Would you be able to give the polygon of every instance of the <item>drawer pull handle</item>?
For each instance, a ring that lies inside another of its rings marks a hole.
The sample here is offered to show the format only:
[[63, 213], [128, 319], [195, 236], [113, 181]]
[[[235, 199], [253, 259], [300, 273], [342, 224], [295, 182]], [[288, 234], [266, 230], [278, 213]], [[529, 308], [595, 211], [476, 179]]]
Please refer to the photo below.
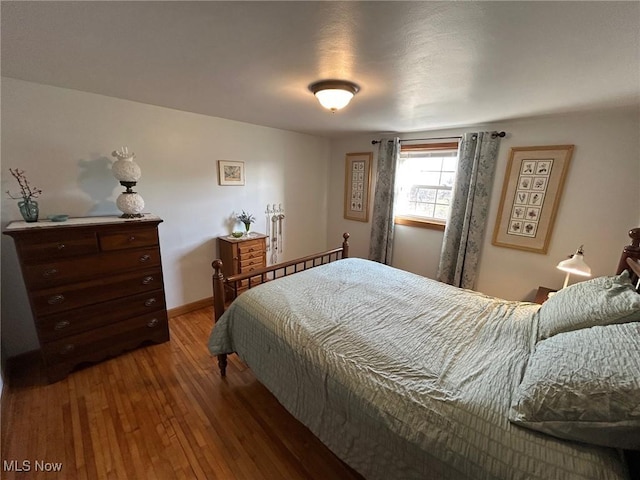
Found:
[[132, 235], [132, 237], [131, 235], [128, 239], [129, 242], [131, 242], [135, 241], [136, 237]]
[[71, 322], [64, 320], [63, 321], [57, 322], [54, 327], [54, 330], [58, 331], [63, 329], [69, 326]]
[[151, 256], [147, 254], [143, 255], [138, 260], [142, 263], [148, 262], [151, 258]]
[[156, 318], [154, 318], [147, 323], [147, 327], [152, 328], [157, 326], [159, 322], [160, 321]]
[[147, 285], [153, 282], [154, 281], [154, 277], [152, 276], [147, 276], [145, 277], [144, 277], [141, 283], [144, 285]]
[[53, 268], [45, 270], [42, 274], [42, 276], [46, 278], [49, 278], [57, 274], [58, 272], [58, 270], [54, 268]]
[[150, 307], [156, 304], [157, 301], [156, 298], [152, 298], [154, 297], [147, 299], [144, 303], [144, 304], [146, 307]]
[[65, 355], [67, 355], [73, 352], [75, 348], [76, 347], [72, 344], [65, 344], [60, 350], [60, 354]]
[[64, 302], [65, 301], [65, 297], [61, 294], [57, 294], [57, 295], [52, 296], [47, 300], [48, 304], [53, 305], [60, 304]]
[[60, 242], [57, 246], [57, 249], [60, 250], [64, 249], [65, 248], [65, 244], [61, 243]]

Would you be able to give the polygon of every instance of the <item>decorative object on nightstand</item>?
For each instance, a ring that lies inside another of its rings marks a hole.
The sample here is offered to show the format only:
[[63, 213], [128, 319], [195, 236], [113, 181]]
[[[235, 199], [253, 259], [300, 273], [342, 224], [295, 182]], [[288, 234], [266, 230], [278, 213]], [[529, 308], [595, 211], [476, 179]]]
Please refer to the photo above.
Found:
[[242, 213], [236, 216], [237, 220], [243, 223], [245, 228], [245, 236], [248, 236], [250, 231], [251, 226], [251, 222], [252, 223], [256, 222], [254, 216], [248, 213], [243, 210]]
[[21, 191], [19, 196], [14, 196], [8, 190], [7, 193], [11, 199], [20, 199], [18, 206], [23, 219], [27, 222], [37, 222], [39, 214], [39, 209], [38, 202], [34, 200], [36, 198], [43, 192], [39, 189], [35, 188], [30, 185], [24, 174], [24, 170], [14, 169], [9, 169], [11, 173], [18, 182]]
[[134, 152], [129, 152], [127, 147], [122, 147], [122, 150], [112, 152], [112, 156], [117, 158], [112, 167], [112, 171], [115, 178], [119, 180], [121, 185], [125, 187], [126, 191], [120, 194], [116, 200], [116, 204], [119, 210], [123, 212], [122, 218], [136, 218], [143, 217], [142, 212], [145, 205], [144, 201], [140, 195], [132, 190], [141, 176], [141, 169], [134, 160], [135, 156]]
[[583, 244], [578, 249], [575, 254], [569, 256], [569, 258], [560, 262], [557, 266], [558, 269], [567, 272], [564, 283], [562, 288], [567, 287], [570, 275], [574, 274], [587, 277], [591, 277], [591, 270], [584, 260]]

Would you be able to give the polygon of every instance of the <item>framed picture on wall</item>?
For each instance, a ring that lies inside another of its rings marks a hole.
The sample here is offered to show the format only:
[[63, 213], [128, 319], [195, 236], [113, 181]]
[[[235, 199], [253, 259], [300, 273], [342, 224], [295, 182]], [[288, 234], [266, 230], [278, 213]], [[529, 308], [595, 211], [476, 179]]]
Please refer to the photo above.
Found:
[[545, 254], [547, 251], [566, 176], [573, 152], [574, 145], [556, 145], [552, 146], [520, 147], [512, 147], [505, 176], [501, 198], [493, 235], [493, 245], [518, 249]]
[[245, 177], [244, 162], [238, 161], [232, 161], [218, 160], [218, 179], [219, 185], [228, 186], [245, 185]]
[[344, 219], [368, 222], [369, 201], [371, 174], [371, 164], [373, 155], [372, 151], [362, 153], [346, 153], [345, 182]]

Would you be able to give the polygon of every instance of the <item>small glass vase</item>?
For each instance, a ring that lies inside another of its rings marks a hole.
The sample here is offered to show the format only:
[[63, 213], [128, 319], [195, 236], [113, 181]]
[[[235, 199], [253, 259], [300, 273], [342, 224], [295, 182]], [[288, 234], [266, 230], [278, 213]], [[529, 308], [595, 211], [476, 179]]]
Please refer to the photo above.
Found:
[[30, 223], [33, 222], [37, 222], [39, 214], [39, 207], [37, 202], [29, 199], [25, 199], [18, 202], [18, 206], [21, 214], [25, 221]]
[[251, 223], [244, 223], [245, 228], [245, 232], [244, 236], [249, 236], [250, 233]]

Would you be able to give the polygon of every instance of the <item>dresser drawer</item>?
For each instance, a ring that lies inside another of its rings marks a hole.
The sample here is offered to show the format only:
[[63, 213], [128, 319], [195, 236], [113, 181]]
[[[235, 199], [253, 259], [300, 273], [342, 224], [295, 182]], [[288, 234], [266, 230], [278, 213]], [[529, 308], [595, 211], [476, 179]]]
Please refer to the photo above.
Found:
[[99, 238], [100, 248], [104, 251], [118, 250], [159, 245], [157, 230], [155, 229], [140, 229], [136, 231], [132, 231], [112, 233], [100, 233]]
[[[50, 342], [71, 335], [87, 331], [155, 311], [165, 309], [165, 299], [163, 290], [156, 290], [88, 306], [73, 310], [72, 314], [66, 312], [40, 317], [36, 319], [38, 335], [41, 342]], [[156, 286], [162, 287], [160, 280]]]
[[111, 277], [70, 285], [65, 285], [37, 291], [30, 294], [32, 306], [36, 317], [48, 315], [111, 300], [122, 297], [155, 290], [162, 287], [162, 277], [160, 269], [155, 269], [109, 276]]
[[240, 266], [240, 272], [243, 273], [249, 270], [250, 267], [258, 268], [262, 268], [266, 266], [265, 261], [264, 255], [260, 255], [246, 260], [242, 260], [239, 262]]
[[258, 239], [256, 240], [251, 240], [243, 242], [238, 245], [238, 251], [241, 258], [243, 258], [253, 253], [258, 253], [260, 254], [265, 252], [264, 243], [264, 239]]
[[239, 253], [239, 257], [240, 261], [244, 261], [254, 259], [261, 259], [265, 257], [266, 253], [264, 250], [252, 250], [254, 251], [245, 252], [241, 252]]
[[98, 241], [94, 232], [56, 231], [58, 232], [49, 232], [45, 238], [40, 237], [27, 239], [20, 241], [18, 247], [21, 256], [26, 263], [32, 263], [43, 260], [51, 260], [81, 255], [98, 253]]
[[68, 362], [78, 364], [84, 361], [98, 361], [106, 357], [114, 355], [124, 350], [133, 348], [146, 340], [150, 340], [158, 342], [168, 340], [169, 336], [166, 311], [158, 311], [113, 324], [87, 332], [66, 337], [56, 341], [44, 343], [41, 348], [46, 365]]
[[37, 289], [66, 284], [90, 278], [101, 278], [109, 274], [124, 271], [159, 266], [161, 262], [159, 247], [150, 247], [141, 249], [110, 252], [97, 255], [36, 264], [23, 267], [25, 282], [33, 289]]
[[263, 268], [263, 265], [259, 264], [255, 264], [257, 265], [252, 265], [245, 267], [243, 267], [242, 266], [240, 274], [241, 272], [242, 274], [250, 272]]

